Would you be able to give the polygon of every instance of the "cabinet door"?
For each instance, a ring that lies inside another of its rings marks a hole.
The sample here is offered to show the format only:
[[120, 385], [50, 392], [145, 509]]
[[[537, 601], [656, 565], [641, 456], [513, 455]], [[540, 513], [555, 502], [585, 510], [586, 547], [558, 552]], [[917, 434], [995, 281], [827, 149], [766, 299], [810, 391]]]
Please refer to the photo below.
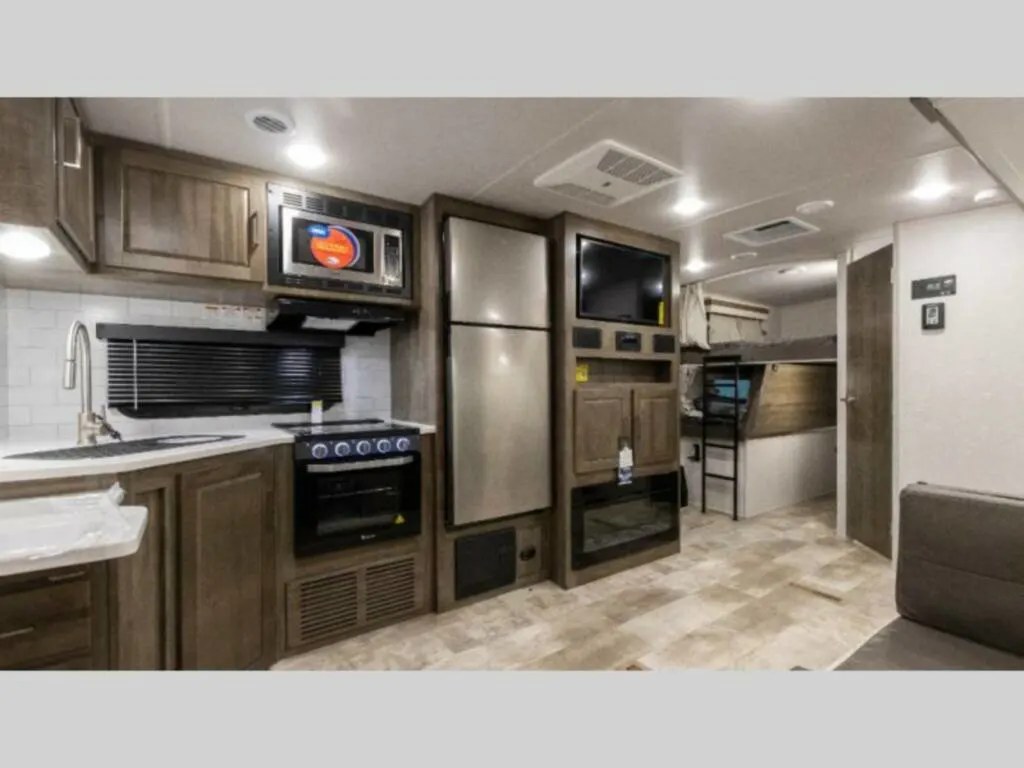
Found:
[[59, 225], [89, 263], [95, 262], [95, 219], [92, 150], [85, 137], [83, 124], [72, 100], [64, 98], [56, 101], [55, 137], [57, 178], [57, 220]]
[[268, 667], [273, 662], [276, 625], [273, 499], [273, 459], [270, 451], [226, 457], [212, 468], [195, 470], [181, 475], [180, 620], [182, 668], [230, 670]]
[[177, 474], [162, 468], [157, 470], [139, 472], [129, 476], [125, 482], [129, 504], [144, 506], [148, 509], [147, 527], [138, 551], [134, 555], [111, 561], [111, 655], [113, 668], [131, 670], [158, 670], [179, 668], [177, 621], [177, 561], [178, 553], [177, 530]]
[[105, 154], [104, 177], [105, 218], [103, 262], [105, 266], [222, 279], [256, 281], [262, 273], [261, 259], [265, 259], [264, 238], [258, 236], [258, 220], [260, 183], [244, 174], [199, 162], [130, 149], [110, 148]]
[[584, 474], [601, 471], [614, 470], [618, 466], [619, 438], [629, 438], [631, 418], [628, 387], [580, 387], [575, 390], [574, 429], [574, 466], [576, 474]]
[[676, 387], [669, 385], [636, 385], [633, 390], [633, 422], [634, 461], [636, 468], [678, 464], [679, 440], [678, 436], [679, 404]]

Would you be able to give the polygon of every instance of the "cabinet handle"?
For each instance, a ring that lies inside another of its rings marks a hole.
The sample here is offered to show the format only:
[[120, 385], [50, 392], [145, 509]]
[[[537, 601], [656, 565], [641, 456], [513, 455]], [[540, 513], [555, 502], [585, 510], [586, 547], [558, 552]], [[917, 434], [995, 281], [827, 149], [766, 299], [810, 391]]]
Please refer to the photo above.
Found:
[[36, 630], [34, 626], [26, 627], [1, 633], [0, 634], [0, 640], [12, 639], [16, 637], [27, 635], [32, 633]]
[[255, 225], [257, 218], [258, 212], [254, 211], [249, 214], [248, 227], [249, 253], [255, 250], [258, 245], [255, 233]]
[[65, 574], [48, 576], [47, 579], [50, 583], [57, 583], [77, 579], [85, 575], [85, 570], [80, 570]]
[[[80, 169], [82, 162], [83, 144], [82, 127], [80, 118], [76, 116], [64, 116], [64, 123], [65, 138], [64, 147], [64, 157], [62, 161], [64, 167], [74, 169]], [[74, 132], [74, 145], [75, 147], [74, 160], [69, 161], [67, 156], [68, 142], [68, 126], [69, 122], [73, 126]]]

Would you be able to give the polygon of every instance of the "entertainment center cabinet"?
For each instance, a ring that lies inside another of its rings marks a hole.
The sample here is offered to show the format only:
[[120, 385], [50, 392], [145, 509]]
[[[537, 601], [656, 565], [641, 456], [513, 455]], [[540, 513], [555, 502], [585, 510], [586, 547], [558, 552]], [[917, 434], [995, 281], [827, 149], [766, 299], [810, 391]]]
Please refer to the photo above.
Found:
[[[555, 251], [553, 282], [554, 299], [555, 491], [553, 577], [563, 588], [571, 588], [679, 551], [678, 511], [679, 426], [678, 363], [679, 245], [673, 241], [564, 213], [552, 222]], [[618, 484], [619, 451], [627, 445], [633, 454], [633, 483]]]

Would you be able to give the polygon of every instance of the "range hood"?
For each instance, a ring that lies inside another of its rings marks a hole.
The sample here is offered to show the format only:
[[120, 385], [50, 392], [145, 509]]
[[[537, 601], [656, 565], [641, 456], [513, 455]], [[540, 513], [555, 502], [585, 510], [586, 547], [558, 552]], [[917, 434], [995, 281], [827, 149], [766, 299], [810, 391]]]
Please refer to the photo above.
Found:
[[341, 332], [354, 336], [372, 336], [378, 331], [394, 326], [406, 318], [407, 310], [402, 307], [383, 305], [374, 305], [345, 302], [277, 297], [270, 300], [266, 309], [266, 327], [268, 331], [287, 331], [291, 332], [306, 331], [315, 332], [320, 331]]

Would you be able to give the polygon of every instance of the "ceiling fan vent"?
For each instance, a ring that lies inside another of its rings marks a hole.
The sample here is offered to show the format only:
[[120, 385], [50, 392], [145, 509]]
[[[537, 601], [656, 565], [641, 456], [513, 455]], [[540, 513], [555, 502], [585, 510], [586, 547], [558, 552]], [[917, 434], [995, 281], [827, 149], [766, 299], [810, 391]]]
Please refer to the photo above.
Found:
[[246, 118], [247, 123], [255, 130], [262, 132], [276, 135], [289, 134], [294, 130], [294, 125], [288, 117], [278, 112], [270, 110], [258, 110], [247, 113]]
[[535, 179], [534, 185], [596, 206], [612, 207], [649, 193], [680, 178], [682, 171], [611, 140], [606, 139], [571, 157]]
[[746, 245], [754, 247], [772, 244], [818, 232], [819, 228], [793, 217], [790, 217], [771, 221], [749, 228], [724, 234], [723, 238]]

